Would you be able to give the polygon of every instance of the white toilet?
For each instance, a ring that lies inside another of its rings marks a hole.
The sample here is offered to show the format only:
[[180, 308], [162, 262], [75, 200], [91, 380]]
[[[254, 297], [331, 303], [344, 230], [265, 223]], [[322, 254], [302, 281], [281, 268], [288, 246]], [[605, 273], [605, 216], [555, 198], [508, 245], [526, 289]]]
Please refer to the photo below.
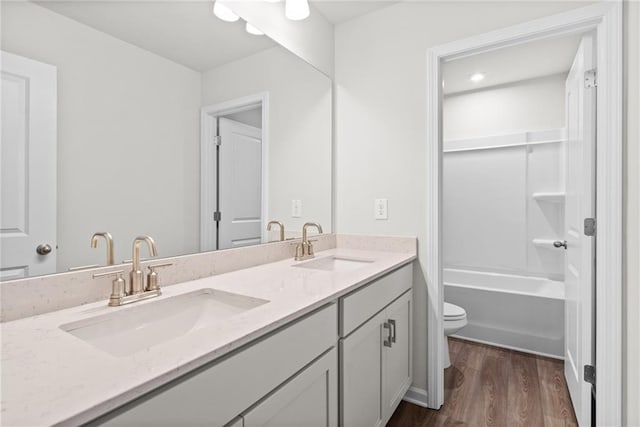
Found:
[[444, 362], [444, 368], [447, 368], [451, 366], [448, 342], [448, 336], [454, 334], [467, 325], [467, 317], [466, 312], [463, 308], [456, 305], [444, 302], [444, 333], [445, 337], [443, 350]]

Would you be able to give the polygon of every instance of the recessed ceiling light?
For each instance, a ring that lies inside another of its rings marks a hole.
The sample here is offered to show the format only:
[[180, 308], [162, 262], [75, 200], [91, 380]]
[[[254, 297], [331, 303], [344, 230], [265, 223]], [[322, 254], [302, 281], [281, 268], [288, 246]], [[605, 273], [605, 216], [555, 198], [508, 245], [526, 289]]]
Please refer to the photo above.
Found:
[[477, 72], [479, 73], [475, 73], [470, 76], [470, 80], [475, 83], [477, 83], [481, 81], [485, 78], [485, 74], [483, 73]]

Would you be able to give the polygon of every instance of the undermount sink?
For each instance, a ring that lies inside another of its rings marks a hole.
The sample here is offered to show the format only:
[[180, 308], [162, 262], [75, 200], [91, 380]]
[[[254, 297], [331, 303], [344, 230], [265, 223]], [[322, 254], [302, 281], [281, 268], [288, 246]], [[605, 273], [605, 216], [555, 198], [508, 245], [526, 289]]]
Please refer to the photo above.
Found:
[[320, 258], [293, 265], [296, 267], [335, 272], [349, 272], [363, 267], [373, 262], [373, 260], [352, 258], [336, 256], [330, 256], [328, 257]]
[[61, 329], [103, 351], [118, 357], [123, 357], [179, 337], [189, 332], [204, 328], [269, 302], [267, 300], [206, 288], [193, 292], [98, 316], [62, 325]]

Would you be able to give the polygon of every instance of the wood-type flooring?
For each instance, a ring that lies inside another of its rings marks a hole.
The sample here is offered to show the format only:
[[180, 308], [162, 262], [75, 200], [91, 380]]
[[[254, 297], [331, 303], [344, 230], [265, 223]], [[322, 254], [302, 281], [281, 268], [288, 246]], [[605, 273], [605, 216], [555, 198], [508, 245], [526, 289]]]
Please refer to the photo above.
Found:
[[563, 361], [451, 338], [449, 344], [452, 366], [445, 370], [445, 403], [438, 412], [402, 401], [386, 427], [424, 427], [431, 426], [510, 427], [514, 426], [539, 427], [578, 426], [563, 373]]

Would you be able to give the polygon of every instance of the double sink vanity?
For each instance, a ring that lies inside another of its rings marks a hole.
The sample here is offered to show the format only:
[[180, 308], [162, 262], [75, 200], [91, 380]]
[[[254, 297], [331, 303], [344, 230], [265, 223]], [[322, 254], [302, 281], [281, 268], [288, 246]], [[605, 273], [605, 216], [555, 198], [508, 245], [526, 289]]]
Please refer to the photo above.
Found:
[[416, 258], [415, 238], [404, 238], [327, 235], [315, 257], [302, 261], [293, 260], [294, 247], [288, 242], [211, 253], [210, 257], [245, 258], [249, 255], [268, 261], [247, 267], [237, 260], [237, 270], [189, 279], [193, 272], [181, 271], [190, 256], [166, 260], [175, 264], [164, 271], [177, 283], [167, 286], [160, 280], [162, 296], [125, 306], [108, 307], [106, 299], [2, 323], [2, 422], [7, 425], [172, 425], [176, 424], [234, 426], [291, 425], [292, 420], [304, 420], [306, 426], [385, 425], [412, 382], [412, 261]]

